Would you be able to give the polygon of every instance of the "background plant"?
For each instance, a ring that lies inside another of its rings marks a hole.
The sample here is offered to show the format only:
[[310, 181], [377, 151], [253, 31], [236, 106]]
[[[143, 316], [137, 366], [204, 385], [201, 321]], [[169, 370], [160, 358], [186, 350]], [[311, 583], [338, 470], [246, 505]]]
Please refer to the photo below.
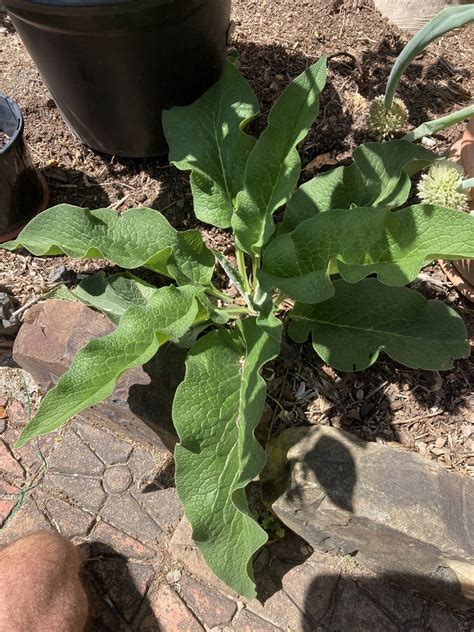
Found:
[[[377, 97], [372, 103], [369, 111], [368, 126], [375, 135], [381, 138], [389, 138], [404, 131], [408, 120], [408, 111], [402, 100], [394, 97], [403, 73], [416, 57], [420, 55], [429, 44], [452, 30], [474, 22], [474, 4], [446, 7], [411, 38], [398, 57], [389, 75], [384, 96]], [[415, 141], [440, 131], [450, 126], [474, 116], [474, 105], [470, 105], [458, 111], [431, 121], [426, 121], [404, 137], [407, 140]]]
[[[218, 83], [193, 105], [165, 112], [164, 127], [170, 147], [170, 158], [178, 168], [190, 171], [195, 213], [200, 220], [234, 233], [235, 259], [207, 248], [198, 230], [176, 232], [158, 211], [135, 208], [119, 214], [109, 209], [88, 210], [61, 204], [36, 217], [7, 248], [25, 247], [35, 255], [65, 254], [77, 258], [104, 258], [128, 270], [143, 267], [171, 279], [171, 285], [157, 288], [129, 272], [89, 277], [74, 290], [61, 292], [64, 298], [75, 298], [103, 311], [118, 325], [112, 334], [88, 343], [44, 400], [18, 441], [19, 447], [35, 436], [54, 430], [78, 412], [112, 394], [116, 380], [129, 368], [147, 362], [161, 347], [171, 341], [189, 348], [185, 378], [176, 391], [172, 417], [180, 440], [176, 448], [176, 486], [197, 543], [212, 570], [237, 592], [249, 597], [255, 596], [251, 557], [268, 538], [249, 508], [245, 487], [259, 475], [265, 463], [265, 452], [254, 434], [264, 408], [266, 388], [260, 369], [279, 354], [284, 315], [289, 318], [289, 335], [299, 343], [311, 336], [315, 351], [328, 363], [341, 370], [362, 370], [374, 362], [381, 351], [413, 368], [446, 369], [470, 351], [463, 322], [453, 310], [439, 301], [429, 301], [405, 286], [431, 258], [474, 258], [473, 217], [445, 207], [429, 205], [406, 206], [411, 190], [411, 176], [438, 160], [430, 151], [404, 140], [362, 145], [354, 152], [352, 165], [329, 170], [296, 189], [302, 165], [296, 148], [315, 121], [326, 76], [324, 57], [294, 80], [272, 107], [265, 130], [257, 140], [245, 132], [246, 125], [258, 114], [258, 102], [251, 88], [230, 62]], [[240, 294], [236, 301], [213, 284], [214, 265], [218, 262]], [[295, 305], [288, 314], [281, 313], [283, 298], [290, 297]], [[285, 205], [287, 211], [277, 228], [272, 215]]]

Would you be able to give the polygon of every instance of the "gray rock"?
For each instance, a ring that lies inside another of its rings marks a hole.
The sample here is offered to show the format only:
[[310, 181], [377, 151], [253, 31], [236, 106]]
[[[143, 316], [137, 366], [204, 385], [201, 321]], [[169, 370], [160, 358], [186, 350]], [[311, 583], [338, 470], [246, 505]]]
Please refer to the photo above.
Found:
[[300, 427], [284, 431], [270, 446], [269, 463], [263, 475], [263, 486], [266, 499], [280, 519], [315, 548], [354, 555], [359, 561], [382, 577], [428, 593], [456, 607], [471, 607], [474, 603], [474, 480], [449, 472], [440, 466], [406, 451], [363, 441], [348, 433], [325, 427]]

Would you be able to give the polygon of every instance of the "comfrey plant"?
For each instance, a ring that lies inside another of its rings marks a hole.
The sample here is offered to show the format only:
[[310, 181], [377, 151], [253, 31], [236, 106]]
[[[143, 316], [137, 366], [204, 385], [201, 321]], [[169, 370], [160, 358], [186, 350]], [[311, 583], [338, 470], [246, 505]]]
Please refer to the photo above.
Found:
[[[180, 169], [190, 171], [195, 214], [202, 222], [233, 231], [236, 261], [206, 247], [198, 230], [177, 232], [158, 211], [134, 208], [121, 214], [109, 209], [87, 210], [61, 204], [36, 217], [7, 248], [26, 248], [35, 255], [65, 254], [77, 258], [104, 258], [128, 270], [142, 267], [172, 279], [169, 286], [156, 288], [128, 272], [87, 278], [73, 292], [76, 298], [104, 312], [118, 325], [112, 334], [92, 341], [78, 353], [68, 371], [48, 394], [19, 439], [18, 445], [57, 428], [78, 412], [112, 394], [117, 379], [129, 368], [148, 362], [160, 347], [172, 341], [189, 346], [185, 376], [175, 395], [172, 418], [180, 440], [175, 450], [177, 489], [196, 542], [212, 570], [237, 592], [251, 598], [255, 593], [251, 559], [268, 537], [250, 511], [245, 490], [265, 466], [265, 450], [254, 435], [265, 404], [266, 386], [260, 370], [279, 354], [284, 321], [289, 320], [288, 335], [301, 344], [310, 336], [316, 353], [326, 362], [343, 371], [363, 370], [372, 364], [381, 352], [410, 367], [437, 370], [453, 367], [453, 360], [470, 354], [463, 322], [451, 308], [439, 301], [429, 301], [404, 285], [414, 280], [422, 267], [433, 258], [474, 258], [474, 217], [442, 206], [424, 205], [405, 206], [411, 190], [410, 176], [436, 161], [436, 155], [406, 140], [364, 144], [354, 152], [353, 163], [318, 176], [296, 189], [302, 165], [296, 148], [314, 123], [326, 77], [326, 60], [322, 58], [293, 81], [281, 95], [269, 114], [267, 127], [257, 140], [244, 131], [248, 122], [258, 114], [258, 102], [250, 87], [232, 64], [228, 63], [219, 82], [193, 105], [165, 112], [164, 127], [170, 147], [170, 160]], [[218, 262], [240, 295], [236, 301], [213, 284], [214, 265]], [[285, 217], [277, 228], [272, 217], [276, 210], [286, 206]], [[281, 306], [287, 296], [295, 305], [286, 313]]]

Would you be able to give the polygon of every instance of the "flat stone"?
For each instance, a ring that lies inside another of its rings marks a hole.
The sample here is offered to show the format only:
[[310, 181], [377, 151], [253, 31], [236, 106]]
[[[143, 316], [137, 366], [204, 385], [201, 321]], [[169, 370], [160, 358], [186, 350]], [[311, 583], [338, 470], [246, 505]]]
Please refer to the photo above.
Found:
[[108, 465], [122, 463], [126, 463], [133, 449], [133, 444], [126, 442], [121, 437], [117, 437], [114, 433], [99, 427], [87, 423], [80, 417], [75, 419], [74, 426], [74, 430], [102, 461]]
[[11, 518], [8, 523], [7, 528], [0, 530], [0, 546], [7, 545], [20, 538], [40, 531], [51, 530], [52, 528], [46, 518], [37, 507], [32, 496], [28, 496], [15, 514]]
[[96, 476], [101, 476], [104, 470], [104, 464], [99, 458], [71, 428], [61, 438], [60, 442], [49, 458], [48, 463], [48, 467], [49, 471], [54, 471], [58, 473], [65, 474]]
[[[24, 322], [14, 344], [13, 356], [18, 365], [29, 371], [44, 392], [48, 390], [68, 368], [77, 352], [92, 339], [104, 336], [114, 330], [114, 325], [103, 315], [80, 303], [51, 299], [35, 305], [26, 313]], [[129, 425], [141, 435], [153, 434], [161, 436], [164, 444], [170, 451], [174, 448], [177, 438], [172, 421], [171, 409], [175, 391], [184, 376], [184, 364], [187, 351], [168, 342], [144, 367], [136, 367], [128, 371], [121, 377], [107, 403], [122, 407]]]
[[236, 632], [281, 632], [282, 628], [274, 626], [274, 625], [246, 609], [240, 611], [237, 619], [233, 624], [233, 630]]
[[303, 563], [293, 568], [283, 576], [282, 583], [283, 589], [291, 599], [312, 622], [316, 626], [321, 624], [331, 607], [334, 595], [340, 575], [340, 571], [331, 555], [324, 558], [320, 553], [316, 553]]
[[176, 593], [170, 586], [163, 584], [148, 597], [151, 611], [145, 618], [138, 629], [138, 632], [155, 632], [158, 630], [161, 632], [204, 632], [203, 626], [202, 626]]
[[346, 577], [342, 590], [338, 596], [338, 599], [330, 622], [326, 629], [330, 632], [342, 632], [348, 630], [372, 631], [398, 632], [398, 627], [369, 599], [364, 594], [355, 584], [351, 579]]
[[227, 598], [197, 581], [187, 574], [183, 574], [179, 580], [180, 589], [179, 593], [181, 597], [191, 608], [206, 625], [210, 628], [229, 624], [237, 611], [237, 604], [233, 601]]
[[33, 306], [25, 315], [23, 324], [15, 341], [13, 352], [13, 357], [16, 363], [30, 373], [38, 384], [45, 390], [49, 389], [68, 368], [75, 354], [93, 338], [100, 337], [110, 333], [114, 328], [111, 322], [104, 316], [81, 303], [51, 299]]
[[265, 496], [280, 519], [315, 548], [338, 551], [345, 554], [357, 554], [357, 559], [369, 568], [411, 588], [421, 590], [446, 601], [455, 607], [464, 607], [474, 603], [469, 593], [474, 582], [474, 549], [472, 539], [474, 532], [474, 479], [447, 472], [443, 467], [403, 450], [365, 442], [348, 433], [323, 426], [288, 429], [274, 440], [270, 446], [269, 464], [262, 478]]
[[122, 558], [102, 558], [104, 559], [88, 562], [87, 567], [103, 590], [111, 599], [117, 609], [128, 623], [132, 622], [139, 610], [144, 597], [155, 573], [154, 568], [148, 564], [128, 562]]
[[103, 587], [99, 585], [90, 571], [85, 566], [83, 570], [81, 579], [88, 598], [89, 611], [88, 632], [119, 632], [130, 632], [130, 627], [118, 612], [110, 598], [104, 591]]
[[459, 632], [460, 629], [459, 624], [455, 617], [444, 608], [434, 603], [429, 610], [428, 615], [426, 618], [426, 623], [430, 632]]
[[106, 499], [106, 493], [103, 488], [100, 479], [87, 478], [83, 476], [74, 476], [48, 472], [43, 479], [43, 485], [45, 489], [49, 488], [65, 496], [66, 498], [74, 500], [83, 508], [93, 512], [98, 512], [103, 505]]
[[5, 442], [0, 439], [0, 476], [12, 484], [21, 484], [24, 478], [24, 471], [22, 467], [15, 458], [14, 458]]
[[135, 499], [128, 494], [122, 496], [110, 496], [102, 508], [100, 512], [101, 517], [114, 526], [135, 537], [140, 540], [146, 541], [159, 541], [163, 534], [161, 529], [158, 525], [140, 506]]
[[124, 533], [118, 529], [100, 520], [94, 529], [90, 537], [93, 556], [118, 554], [128, 559], [151, 559], [158, 553], [154, 549], [142, 543], [138, 540]]
[[56, 498], [46, 498], [44, 501], [44, 507], [51, 520], [61, 534], [68, 538], [78, 536], [85, 537], [89, 529], [95, 520], [94, 516], [82, 510]]
[[119, 464], [107, 467], [103, 475], [102, 483], [106, 492], [110, 494], [122, 494], [129, 489], [133, 481], [132, 474], [127, 465], [123, 464]]
[[358, 583], [385, 612], [389, 612], [393, 621], [398, 622], [400, 626], [415, 625], [421, 625], [425, 602], [415, 593], [405, 590], [394, 584], [375, 577], [362, 576], [357, 578]]
[[175, 488], [146, 492], [142, 492], [139, 497], [140, 502], [145, 505], [149, 513], [165, 532], [172, 532], [174, 528], [178, 523], [182, 516], [183, 512], [182, 507]]

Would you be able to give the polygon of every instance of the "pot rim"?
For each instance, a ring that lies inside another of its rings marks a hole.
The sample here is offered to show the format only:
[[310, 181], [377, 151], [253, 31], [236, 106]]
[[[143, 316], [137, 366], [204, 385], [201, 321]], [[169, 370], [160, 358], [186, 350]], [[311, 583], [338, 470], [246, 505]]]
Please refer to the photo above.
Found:
[[16, 120], [16, 129], [7, 142], [0, 150], [0, 157], [7, 155], [13, 148], [18, 139], [22, 137], [24, 126], [24, 120], [22, 112], [16, 101], [1, 91], [0, 92], [0, 99], [10, 108], [12, 115]]

